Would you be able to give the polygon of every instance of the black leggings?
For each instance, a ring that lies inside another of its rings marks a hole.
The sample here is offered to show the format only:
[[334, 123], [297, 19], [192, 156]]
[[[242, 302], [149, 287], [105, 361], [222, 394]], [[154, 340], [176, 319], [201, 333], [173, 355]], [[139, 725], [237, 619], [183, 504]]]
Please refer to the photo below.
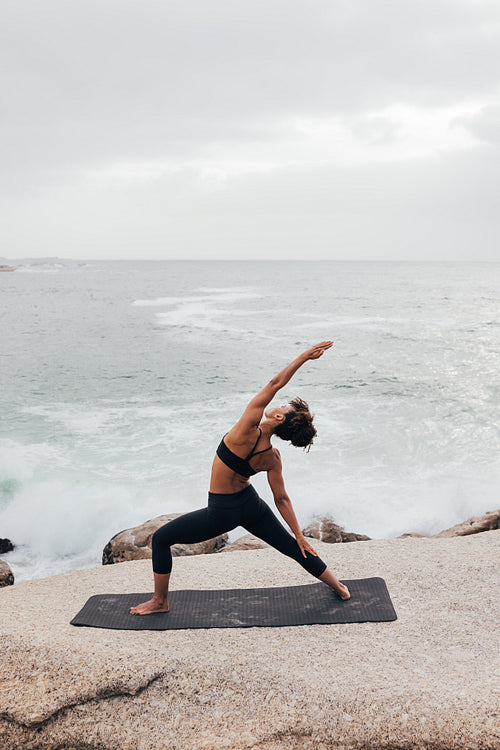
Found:
[[203, 542], [242, 525], [249, 532], [296, 561], [312, 575], [318, 577], [328, 568], [320, 558], [307, 552], [304, 557], [294, 537], [286, 531], [269, 507], [259, 496], [253, 486], [249, 485], [240, 491], [232, 494], [219, 494], [209, 493], [208, 507], [185, 514], [160, 527], [152, 536], [153, 571], [158, 574], [167, 574], [171, 572], [172, 564], [171, 545], [180, 543], [185, 544]]

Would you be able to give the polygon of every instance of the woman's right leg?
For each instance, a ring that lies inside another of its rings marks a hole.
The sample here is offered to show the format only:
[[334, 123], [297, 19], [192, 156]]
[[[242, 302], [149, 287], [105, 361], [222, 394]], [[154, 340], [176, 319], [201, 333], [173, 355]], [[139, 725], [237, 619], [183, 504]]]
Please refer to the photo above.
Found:
[[295, 560], [309, 573], [324, 582], [344, 600], [350, 598], [350, 594], [346, 586], [339, 581], [319, 557], [306, 552], [306, 557], [303, 556], [294, 536], [287, 531], [266, 503], [257, 496], [250, 500], [247, 506], [246, 518], [242, 521], [242, 525], [251, 533], [266, 542], [279, 551]]
[[154, 594], [152, 599], [130, 609], [131, 614], [138, 614], [142, 615], [168, 611], [168, 591], [172, 564], [171, 545], [181, 543], [195, 543], [205, 541], [215, 537], [234, 528], [237, 524], [231, 525], [233, 518], [228, 518], [227, 514], [218, 514], [210, 512], [208, 508], [204, 508], [183, 515], [162, 526], [153, 534], [152, 541], [154, 584]]

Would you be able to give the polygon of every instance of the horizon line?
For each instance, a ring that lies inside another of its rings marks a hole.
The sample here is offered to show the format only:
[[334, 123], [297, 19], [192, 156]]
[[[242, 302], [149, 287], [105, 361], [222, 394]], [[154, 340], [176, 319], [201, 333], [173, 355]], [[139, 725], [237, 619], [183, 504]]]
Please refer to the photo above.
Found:
[[143, 258], [139, 257], [127, 258], [97, 257], [89, 257], [33, 256], [27, 256], [16, 258], [8, 258], [4, 256], [0, 258], [0, 266], [4, 262], [21, 263], [26, 260], [35, 262], [48, 261], [108, 262], [220, 262], [235, 263], [239, 262], [258, 263], [278, 262], [285, 263], [301, 262], [306, 263], [326, 262], [337, 263], [364, 263], [368, 262], [381, 263], [499, 263], [500, 260], [492, 259], [448, 259], [427, 259], [407, 258], [403, 259], [383, 258], [294, 258], [187, 258]]

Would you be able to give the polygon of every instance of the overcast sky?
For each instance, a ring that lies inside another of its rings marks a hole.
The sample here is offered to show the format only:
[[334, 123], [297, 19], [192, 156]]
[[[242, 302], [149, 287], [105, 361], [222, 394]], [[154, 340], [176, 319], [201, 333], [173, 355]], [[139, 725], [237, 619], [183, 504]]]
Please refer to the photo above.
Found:
[[0, 255], [10, 258], [56, 255], [63, 258], [273, 258], [483, 260], [499, 260], [500, 88], [500, 4], [499, 0], [53, 0], [2, 0], [0, 11], [1, 130], [1, 192]]

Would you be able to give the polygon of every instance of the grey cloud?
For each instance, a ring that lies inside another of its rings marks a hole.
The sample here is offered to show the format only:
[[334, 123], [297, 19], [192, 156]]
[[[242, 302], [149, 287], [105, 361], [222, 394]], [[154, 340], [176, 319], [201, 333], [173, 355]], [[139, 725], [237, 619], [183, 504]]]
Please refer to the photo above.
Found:
[[496, 145], [500, 143], [500, 106], [489, 106], [484, 108], [476, 114], [468, 117], [457, 118], [457, 123], [467, 128], [474, 136], [487, 143]]
[[291, 168], [231, 178], [227, 183], [204, 180], [190, 167], [138, 185], [91, 182], [84, 175], [119, 162], [193, 161], [206, 155], [214, 144], [230, 145], [236, 159], [248, 141], [282, 145], [291, 117], [338, 117], [368, 144], [388, 143], [397, 137], [393, 124], [380, 113], [394, 102], [427, 108], [469, 101], [494, 101], [497, 94], [500, 6], [497, 0], [420, 0], [417, 4], [395, 0], [211, 0], [84, 0], [3, 0], [0, 29], [0, 79], [2, 90], [0, 122], [1, 186], [6, 217], [1, 238], [3, 255], [135, 256], [252, 257], [309, 254], [309, 247], [320, 257], [418, 257], [422, 252], [460, 258], [478, 242], [486, 258], [495, 251], [499, 223], [490, 198], [497, 192], [498, 157], [491, 145], [498, 142], [498, 107], [459, 122], [484, 143], [484, 149], [410, 162]]
[[498, 38], [493, 29], [500, 18], [500, 8], [496, 2], [428, 0], [417, 3], [402, 3], [398, 0], [287, 2], [185, 1], [181, 2], [88, 0], [84, 3], [9, 1], [2, 7], [2, 87], [5, 105], [3, 140], [9, 150], [21, 150], [29, 161], [45, 164], [56, 158], [69, 163], [132, 156], [139, 158], [175, 153], [192, 154], [199, 144], [217, 136], [221, 138], [272, 125], [276, 119], [294, 115], [352, 113], [383, 107], [396, 100], [431, 105], [488, 92], [497, 84]]
[[362, 140], [371, 144], [383, 144], [392, 142], [397, 139], [398, 135], [397, 129], [393, 122], [386, 116], [378, 115], [349, 117], [346, 122], [351, 132]]

